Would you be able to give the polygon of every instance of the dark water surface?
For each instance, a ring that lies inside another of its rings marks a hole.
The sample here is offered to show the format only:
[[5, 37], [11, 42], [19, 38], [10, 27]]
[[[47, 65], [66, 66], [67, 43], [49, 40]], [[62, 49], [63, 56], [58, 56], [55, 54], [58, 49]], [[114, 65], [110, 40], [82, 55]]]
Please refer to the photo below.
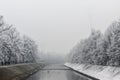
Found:
[[35, 74], [29, 77], [27, 80], [92, 80], [90, 79], [89, 79], [72, 70], [68, 68], [63, 65], [49, 65], [45, 67], [41, 70]]

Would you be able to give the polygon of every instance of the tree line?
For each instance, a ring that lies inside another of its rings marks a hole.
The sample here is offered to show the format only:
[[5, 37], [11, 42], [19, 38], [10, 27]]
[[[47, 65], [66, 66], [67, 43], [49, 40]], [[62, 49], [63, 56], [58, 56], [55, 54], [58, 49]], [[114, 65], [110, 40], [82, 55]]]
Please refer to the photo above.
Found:
[[4, 20], [3, 21], [3, 16], [0, 16], [0, 65], [7, 65], [12, 64], [25, 63], [29, 63], [36, 62], [37, 55], [39, 51], [38, 52], [38, 47], [35, 42], [36, 41], [34, 41], [30, 38], [26, 36], [21, 36], [19, 32], [11, 25], [6, 24]]
[[120, 20], [116, 21], [114, 21], [107, 29], [104, 34], [102, 33], [98, 30], [92, 30], [90, 36], [87, 38], [82, 40], [72, 49], [68, 55], [68, 61], [72, 63], [88, 64], [98, 65], [111, 66], [120, 66]]

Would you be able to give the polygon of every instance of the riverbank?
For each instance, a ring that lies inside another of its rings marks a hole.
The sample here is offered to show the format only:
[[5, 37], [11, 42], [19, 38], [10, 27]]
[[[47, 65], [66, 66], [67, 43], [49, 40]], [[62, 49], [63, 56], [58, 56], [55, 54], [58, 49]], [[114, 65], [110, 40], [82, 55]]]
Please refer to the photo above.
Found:
[[69, 63], [66, 63], [65, 66], [69, 67], [76, 71], [78, 71], [85, 74], [93, 77], [101, 80], [120, 80], [120, 68], [118, 67], [104, 66], [93, 65], [83, 64], [75, 64], [71, 63], [73, 64]]
[[31, 64], [21, 64], [15, 65], [5, 66], [1, 66], [0, 69], [0, 80], [18, 80], [23, 79], [31, 75], [36, 72], [44, 66], [43, 64], [33, 63]]

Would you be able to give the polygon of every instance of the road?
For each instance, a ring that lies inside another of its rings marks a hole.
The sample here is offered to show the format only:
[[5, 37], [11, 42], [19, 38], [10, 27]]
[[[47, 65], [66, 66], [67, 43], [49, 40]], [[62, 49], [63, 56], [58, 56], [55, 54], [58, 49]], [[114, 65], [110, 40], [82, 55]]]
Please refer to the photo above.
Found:
[[25, 80], [93, 80], [88, 78], [87, 77], [83, 76], [80, 74], [74, 71], [69, 68], [68, 68], [63, 65], [48, 65], [46, 66], [41, 70], [35, 74], [31, 76], [27, 79]]

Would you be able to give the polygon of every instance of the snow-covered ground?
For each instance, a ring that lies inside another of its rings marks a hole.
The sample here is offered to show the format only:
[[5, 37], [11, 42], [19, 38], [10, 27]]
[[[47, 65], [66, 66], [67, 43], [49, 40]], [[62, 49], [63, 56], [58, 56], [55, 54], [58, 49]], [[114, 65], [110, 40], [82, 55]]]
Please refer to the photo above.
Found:
[[102, 80], [120, 80], [120, 67], [116, 67], [104, 66], [92, 65], [84, 64], [80, 64], [66, 63], [65, 65], [69, 67], [70, 67], [75, 70], [83, 73], [96, 78]]

